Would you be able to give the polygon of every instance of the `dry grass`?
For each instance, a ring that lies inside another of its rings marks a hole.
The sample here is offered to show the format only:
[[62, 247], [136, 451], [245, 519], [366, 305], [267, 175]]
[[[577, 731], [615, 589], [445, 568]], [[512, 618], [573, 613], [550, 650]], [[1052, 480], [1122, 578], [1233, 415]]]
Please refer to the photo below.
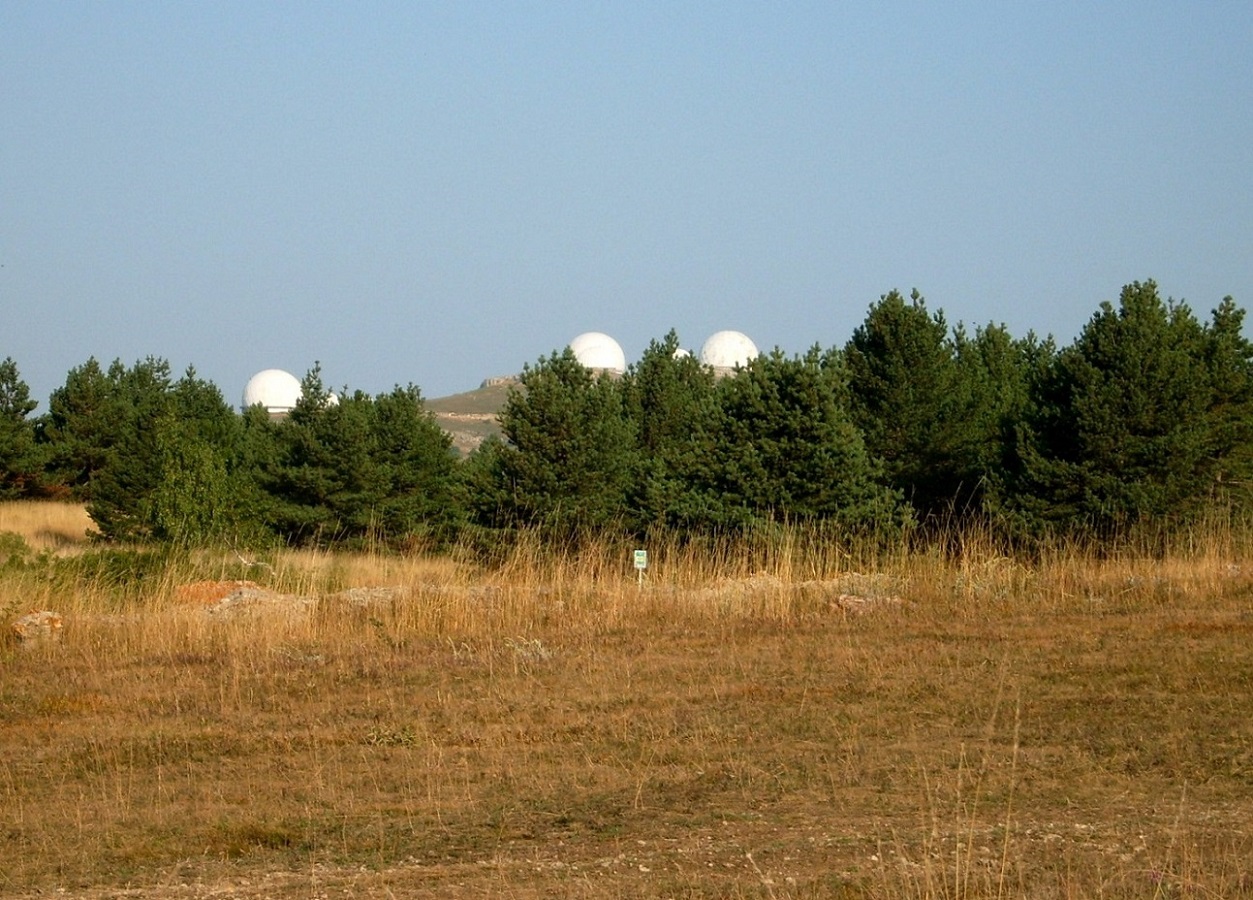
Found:
[[[1235, 897], [1253, 894], [1253, 617], [1247, 549], [1227, 534], [1160, 559], [1061, 552], [1030, 566], [973, 546], [957, 560], [913, 554], [861, 559], [801, 536], [763, 549], [657, 547], [647, 583], [638, 587], [624, 546], [554, 560], [532, 545], [489, 572], [451, 561], [295, 553], [254, 561], [206, 558], [171, 566], [136, 595], [88, 578], [40, 595], [65, 616], [64, 638], [56, 645], [0, 651], [0, 892], [12, 896], [62, 890], [71, 896], [926, 897]], [[245, 579], [260, 588], [229, 606], [205, 582]], [[0, 590], [40, 591], [39, 574], [5, 574]]]
[[95, 529], [82, 504], [21, 501], [0, 501], [0, 533], [14, 533], [22, 536], [30, 548], [36, 551], [65, 551], [82, 547]]

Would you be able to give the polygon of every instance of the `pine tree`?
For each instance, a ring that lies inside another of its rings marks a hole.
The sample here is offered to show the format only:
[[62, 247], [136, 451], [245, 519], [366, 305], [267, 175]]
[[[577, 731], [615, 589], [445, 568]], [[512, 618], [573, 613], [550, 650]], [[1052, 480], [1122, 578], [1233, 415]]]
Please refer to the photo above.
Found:
[[345, 396], [334, 403], [322, 382], [319, 365], [314, 367], [302, 381], [302, 394], [294, 409], [275, 431], [277, 446], [272, 468], [263, 475], [262, 483], [269, 496], [268, 510], [270, 527], [290, 543], [323, 545], [366, 536], [373, 526], [373, 502], [383, 493], [382, 476], [375, 465], [371, 444], [369, 397], [359, 393]]
[[187, 420], [169, 414], [156, 422], [155, 437], [160, 466], [159, 477], [150, 494], [140, 506], [145, 533], [157, 541], [185, 548], [205, 546], [224, 541], [236, 535], [238, 508], [226, 464], [226, 450], [198, 436]]
[[227, 461], [228, 479], [237, 514], [233, 538], [246, 544], [256, 544], [282, 537], [275, 526], [278, 516], [275, 508], [278, 501], [269, 489], [275, 474], [279, 471], [282, 448], [281, 436], [283, 423], [274, 421], [265, 409], [257, 405], [244, 410], [239, 420], [239, 438]]
[[149, 497], [143, 499], [140, 507], [149, 534], [158, 541], [183, 546], [201, 546], [240, 538], [244, 525], [238, 479], [231, 477], [231, 461], [237, 458], [242, 437], [242, 421], [225, 400], [217, 386], [198, 377], [192, 366], [168, 391], [170, 413], [157, 421], [154, 433], [160, 473]]
[[457, 466], [454, 487], [456, 508], [463, 511], [472, 526], [479, 526], [490, 531], [512, 527], [517, 522], [511, 493], [506, 482], [503, 456], [514, 451], [500, 436], [494, 434], [489, 436]]
[[455, 503], [456, 460], [450, 436], [442, 430], [425, 407], [420, 390], [413, 384], [375, 397], [372, 407], [373, 450], [384, 487], [382, 496], [377, 498], [375, 514], [378, 527], [391, 539], [406, 541], [419, 537], [427, 540], [446, 541], [455, 534], [463, 515]]
[[1117, 308], [1104, 302], [1073, 344], [1060, 352], [1036, 384], [1020, 447], [1022, 476], [1016, 502], [1037, 520], [1109, 536], [1145, 524], [1158, 528], [1189, 519], [1200, 511], [1211, 492], [1213, 461], [1213, 382], [1207, 357], [1207, 335], [1185, 304], [1163, 302], [1153, 282], [1133, 283], [1123, 288]]
[[969, 488], [968, 421], [970, 398], [961, 381], [943, 312], [930, 313], [916, 290], [909, 301], [893, 290], [872, 307], [843, 350], [848, 373], [853, 421], [863, 433], [868, 451], [884, 463], [888, 484], [901, 491], [924, 519], [947, 514]]
[[118, 439], [125, 420], [115, 407], [116, 386], [94, 358], [70, 370], [64, 385], [54, 390], [50, 396], [48, 413], [39, 419], [38, 428], [40, 442], [46, 449], [47, 483], [68, 490], [75, 499], [90, 501], [93, 482]]
[[846, 374], [838, 353], [823, 354], [815, 347], [803, 357], [788, 358], [778, 351], [754, 359], [746, 367], [717, 384], [718, 415], [711, 422], [712, 451], [706, 455], [697, 475], [711, 514], [721, 519], [714, 524], [740, 526], [771, 520], [825, 520], [859, 532], [888, 532], [898, 529], [906, 518], [898, 494], [881, 484], [879, 466], [869, 455], [844, 401], [847, 396]]
[[291, 544], [323, 544], [375, 540], [403, 546], [414, 540], [445, 540], [452, 536], [461, 516], [454, 505], [454, 459], [450, 440], [426, 410], [419, 389], [411, 385], [374, 398], [362, 392], [343, 392], [335, 401], [323, 385], [317, 365], [302, 382], [302, 398], [285, 421], [270, 424], [257, 418], [248, 423], [247, 453], [260, 468], [257, 491], [251, 496], [274, 533]]
[[1016, 432], [1027, 407], [1031, 362], [1038, 353], [1038, 341], [1033, 334], [1022, 340], [1014, 340], [1003, 325], [989, 325], [977, 329], [971, 338], [960, 325], [953, 334], [954, 357], [958, 374], [957, 408], [964, 408], [960, 422], [962, 438], [954, 457], [954, 476], [958, 486], [954, 498], [955, 511], [960, 515], [968, 516], [1002, 507], [1012, 466]]
[[218, 537], [239, 515], [233, 480], [223, 481], [222, 471], [233, 457], [241, 434], [239, 421], [215, 385], [199, 379], [191, 368], [175, 383], [167, 361], [150, 356], [128, 367], [116, 360], [103, 372], [94, 359], [70, 372], [65, 386], [52, 394], [49, 413], [42, 421], [42, 434], [50, 456], [51, 477], [67, 485], [88, 504], [88, 511], [103, 537], [113, 540], [158, 540], [196, 543]]
[[91, 478], [88, 512], [102, 536], [111, 540], [141, 540], [151, 537], [152, 518], [147, 506], [164, 473], [164, 455], [161, 445], [161, 421], [175, 414], [171, 392], [172, 382], [168, 363], [162, 359], [150, 357], [127, 368], [119, 360], [112, 363], [106, 375], [107, 392], [103, 410], [110, 419], [103, 443], [103, 462]]
[[622, 382], [627, 415], [634, 423], [638, 440], [637, 473], [632, 477], [628, 504], [635, 530], [642, 532], [653, 526], [688, 525], [706, 518], [707, 503], [694, 490], [693, 473], [709, 450], [710, 419], [716, 412], [714, 373], [694, 356], [680, 352], [678, 336], [672, 329], [661, 341], [652, 341], [638, 362], [629, 369]]
[[625, 414], [621, 384], [607, 374], [592, 375], [568, 349], [524, 368], [519, 389], [512, 391], [499, 420], [508, 443], [494, 450], [492, 478], [500, 499], [499, 518], [493, 524], [539, 524], [569, 536], [583, 530], [622, 525], [627, 515], [627, 493], [636, 466], [636, 436], [632, 420]]
[[1245, 313], [1228, 295], [1213, 312], [1205, 333], [1205, 358], [1212, 388], [1208, 419], [1209, 443], [1206, 454], [1213, 463], [1212, 479], [1216, 498], [1245, 511], [1253, 506], [1253, 344], [1243, 336]]
[[240, 438], [242, 419], [225, 399], [218, 386], [199, 377], [194, 367], [189, 366], [180, 379], [173, 384], [170, 393], [175, 415], [190, 431], [193, 435], [225, 453], [231, 452]]
[[16, 363], [9, 357], [0, 364], [0, 499], [10, 499], [31, 495], [39, 485], [42, 456], [36, 444], [35, 423], [28, 417], [38, 404], [30, 398], [28, 385], [21, 380]]

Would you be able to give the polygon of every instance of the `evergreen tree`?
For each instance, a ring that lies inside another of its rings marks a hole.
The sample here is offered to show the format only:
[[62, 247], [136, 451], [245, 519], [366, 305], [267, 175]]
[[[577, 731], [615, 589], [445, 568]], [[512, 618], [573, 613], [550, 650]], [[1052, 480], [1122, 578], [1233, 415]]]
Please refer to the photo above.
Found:
[[1013, 339], [1002, 324], [979, 327], [972, 338], [959, 326], [952, 337], [959, 385], [958, 397], [964, 402], [963, 439], [954, 460], [954, 474], [959, 485], [954, 498], [956, 512], [971, 515], [988, 509], [989, 505], [999, 507], [1004, 498], [1009, 471], [1012, 466], [1016, 432], [1027, 408], [1031, 362], [1038, 354], [1039, 341], [1032, 335], [1021, 341]]
[[1213, 484], [1213, 388], [1206, 334], [1186, 305], [1163, 302], [1153, 282], [1133, 283], [1123, 288], [1117, 308], [1104, 302], [1073, 344], [1059, 353], [1037, 383], [1019, 447], [1022, 479], [1015, 497], [1020, 507], [1037, 520], [1109, 535], [1146, 523], [1158, 526], [1187, 519], [1199, 511]]
[[1245, 313], [1228, 295], [1213, 313], [1205, 335], [1205, 359], [1212, 387], [1208, 418], [1209, 444], [1206, 454], [1213, 463], [1212, 479], [1217, 497], [1242, 509], [1253, 507], [1253, 344], [1244, 337], [1243, 328]]
[[10, 499], [31, 495], [39, 485], [42, 460], [36, 441], [35, 422], [28, 417], [38, 404], [30, 398], [28, 385], [21, 380], [16, 363], [9, 357], [0, 364], [0, 499]]
[[410, 385], [376, 397], [372, 407], [373, 448], [384, 487], [383, 495], [377, 499], [376, 515], [378, 524], [389, 537], [406, 540], [416, 536], [447, 541], [455, 532], [463, 516], [455, 501], [456, 460], [450, 436], [441, 429], [427, 409], [417, 386]]
[[803, 357], [787, 358], [778, 351], [754, 359], [746, 367], [717, 384], [718, 413], [711, 423], [712, 452], [705, 454], [698, 471], [699, 484], [709, 502], [708, 511], [722, 520], [714, 524], [741, 526], [769, 520], [825, 520], [860, 532], [889, 532], [900, 527], [905, 517], [898, 494], [880, 484], [880, 466], [870, 457], [848, 411], [846, 374], [838, 354], [822, 354], [816, 347]]
[[383, 493], [382, 477], [375, 467], [371, 444], [369, 397], [358, 393], [332, 401], [321, 380], [320, 367], [315, 366], [302, 381], [302, 394], [294, 409], [276, 430], [277, 448], [273, 467], [262, 481], [269, 496], [270, 527], [290, 542], [324, 544], [366, 536], [373, 526], [373, 502]]
[[707, 502], [694, 491], [693, 476], [702, 458], [709, 452], [710, 418], [716, 414], [715, 383], [713, 372], [692, 355], [680, 352], [677, 334], [672, 330], [660, 341], [652, 341], [639, 361], [629, 369], [622, 383], [627, 416], [634, 422], [638, 441], [638, 469], [631, 482], [629, 502], [635, 529], [643, 531], [651, 526], [689, 524], [707, 517]]
[[451, 441], [426, 411], [419, 389], [411, 385], [374, 398], [362, 392], [345, 392], [336, 400], [322, 385], [319, 366], [314, 368], [302, 382], [302, 397], [287, 419], [271, 427], [259, 420], [249, 423], [248, 451], [262, 468], [260, 479], [261, 508], [270, 528], [289, 543], [327, 543], [376, 539], [400, 545], [417, 538], [443, 540], [452, 535], [459, 517], [453, 505], [455, 472]]
[[173, 384], [170, 392], [174, 413], [193, 435], [224, 453], [230, 453], [240, 438], [242, 426], [242, 419], [225, 399], [218, 386], [199, 377], [194, 367], [189, 366], [180, 379]]
[[240, 433], [234, 451], [227, 459], [227, 471], [231, 492], [237, 512], [237, 519], [234, 537], [246, 543], [256, 543], [281, 536], [274, 524], [280, 519], [275, 509], [278, 500], [270, 491], [275, 475], [281, 467], [282, 423], [273, 420], [264, 408], [255, 405], [244, 410], [239, 420]]
[[519, 389], [512, 391], [499, 419], [508, 443], [492, 449], [484, 461], [492, 464], [490, 478], [500, 503], [496, 524], [540, 524], [571, 535], [581, 529], [622, 525], [627, 512], [627, 496], [637, 459], [635, 426], [625, 412], [621, 384], [607, 374], [593, 375], [568, 348], [524, 369]]
[[187, 546], [199, 546], [238, 538], [242, 523], [242, 511], [237, 479], [232, 478], [230, 464], [237, 456], [242, 435], [242, 424], [215, 384], [200, 379], [190, 366], [168, 392], [170, 413], [158, 420], [153, 434], [160, 474], [150, 494], [140, 505], [148, 533], [159, 541]]
[[107, 393], [103, 408], [111, 420], [103, 449], [102, 463], [91, 479], [88, 512], [103, 537], [112, 540], [142, 540], [152, 536], [152, 519], [149, 501], [165, 472], [165, 461], [162, 446], [162, 420], [175, 416], [170, 369], [166, 360], [150, 357], [127, 368], [119, 360], [112, 363], [106, 375]]
[[169, 415], [156, 421], [155, 440], [160, 467], [159, 477], [150, 494], [140, 505], [145, 533], [158, 541], [183, 547], [203, 546], [223, 541], [234, 536], [238, 511], [236, 499], [226, 466], [226, 449], [198, 436], [189, 421]]
[[470, 523], [491, 529], [509, 527], [517, 523], [511, 493], [505, 480], [503, 456], [515, 451], [494, 433], [481, 442], [457, 468], [454, 486], [456, 507], [464, 512]]
[[94, 358], [70, 370], [64, 385], [54, 390], [50, 396], [48, 413], [39, 420], [38, 433], [47, 455], [47, 479], [50, 485], [66, 488], [76, 500], [90, 501], [94, 477], [103, 468], [125, 422], [115, 407], [116, 386]]
[[221, 473], [234, 454], [240, 434], [240, 422], [215, 386], [198, 378], [191, 368], [175, 383], [167, 361], [150, 356], [128, 367], [116, 360], [103, 372], [94, 359], [70, 372], [65, 386], [52, 394], [49, 415], [43, 418], [43, 438], [50, 450], [52, 474], [88, 503], [88, 511], [102, 536], [113, 541], [154, 539], [199, 543], [222, 534], [228, 522], [238, 521], [235, 493]]
[[871, 307], [864, 323], [857, 328], [843, 351], [848, 372], [853, 421], [862, 432], [869, 453], [883, 461], [888, 483], [902, 492], [924, 519], [949, 512], [970, 489], [972, 443], [978, 445], [978, 437], [968, 431], [971, 397], [959, 374], [943, 312], [930, 313], [916, 290], [908, 301], [894, 290]]

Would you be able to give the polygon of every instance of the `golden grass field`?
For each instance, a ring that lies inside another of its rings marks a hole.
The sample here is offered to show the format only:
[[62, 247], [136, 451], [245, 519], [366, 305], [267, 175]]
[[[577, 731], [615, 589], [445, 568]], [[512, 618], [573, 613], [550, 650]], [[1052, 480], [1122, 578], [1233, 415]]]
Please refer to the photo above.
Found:
[[[647, 583], [638, 586], [625, 545], [559, 558], [526, 546], [493, 570], [450, 559], [295, 553], [246, 560], [234, 554], [180, 561], [128, 588], [103, 578], [53, 579], [48, 563], [0, 566], [0, 608], [10, 620], [32, 608], [56, 609], [65, 623], [58, 641], [0, 648], [0, 895], [84, 897], [1053, 898], [1211, 898], [1253, 896], [1253, 564], [1245, 542], [1219, 532], [1159, 558], [1060, 551], [1030, 564], [1002, 558], [973, 538], [962, 554], [888, 553], [871, 560], [802, 541], [765, 552], [656, 549]], [[0, 530], [20, 533], [51, 556], [80, 552], [87, 520], [76, 506], [0, 504]]]

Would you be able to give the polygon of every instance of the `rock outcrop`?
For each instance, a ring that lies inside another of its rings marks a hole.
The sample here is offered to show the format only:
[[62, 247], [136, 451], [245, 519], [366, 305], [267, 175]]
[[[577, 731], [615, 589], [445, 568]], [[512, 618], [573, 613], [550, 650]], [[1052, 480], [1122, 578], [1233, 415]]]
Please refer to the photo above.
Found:
[[34, 610], [14, 620], [8, 631], [21, 647], [28, 648], [49, 644], [60, 640], [63, 628], [63, 620], [59, 613], [49, 610]]

